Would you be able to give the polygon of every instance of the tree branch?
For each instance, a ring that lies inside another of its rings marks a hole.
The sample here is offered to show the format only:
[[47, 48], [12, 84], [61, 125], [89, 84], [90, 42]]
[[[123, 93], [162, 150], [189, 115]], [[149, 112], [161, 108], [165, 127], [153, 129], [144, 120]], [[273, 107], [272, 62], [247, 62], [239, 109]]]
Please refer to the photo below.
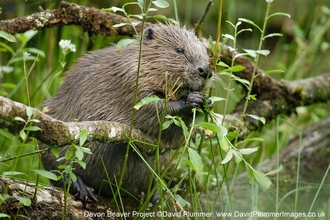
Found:
[[[117, 35], [133, 35], [134, 32], [132, 27], [128, 25], [117, 28], [113, 28], [113, 24], [124, 23], [129, 23], [128, 19], [122, 16], [109, 12], [101, 12], [100, 9], [82, 6], [64, 1], [60, 1], [60, 9], [47, 10], [22, 17], [0, 21], [0, 30], [13, 34], [24, 32], [28, 30], [40, 30], [54, 26], [73, 25], [80, 26], [85, 31], [91, 34], [97, 34], [99, 33], [106, 36]], [[138, 31], [141, 26], [137, 26]]]
[[[275, 119], [279, 115], [285, 115], [289, 116], [294, 113], [296, 108], [300, 106], [305, 106], [318, 103], [327, 103], [330, 99], [330, 73], [310, 78], [292, 81], [283, 80], [279, 81], [276, 80], [269, 75], [265, 74], [261, 68], [257, 67], [256, 72], [257, 76], [254, 81], [252, 89], [252, 94], [256, 94], [257, 101], [250, 101], [246, 113], [256, 115], [260, 117], [264, 117], [268, 123]], [[246, 80], [251, 81], [251, 79], [255, 65], [249, 57], [241, 56], [235, 59], [235, 65], [241, 65], [246, 68], [242, 71], [233, 73], [234, 75]], [[261, 129], [265, 125], [260, 121], [248, 117], [244, 117], [244, 127], [240, 133], [240, 137], [243, 138], [250, 133]], [[237, 127], [240, 124], [232, 118], [240, 118], [242, 113], [246, 99], [244, 96], [237, 104], [232, 114], [230, 115], [228, 123]], [[229, 50], [227, 46], [223, 44], [223, 50], [221, 54], [221, 60], [228, 65], [230, 65], [235, 54]]]
[[[82, 129], [86, 129], [88, 133], [87, 142], [96, 141], [118, 143], [126, 143], [130, 141], [135, 143], [144, 154], [151, 154], [155, 151], [157, 140], [144, 134], [139, 130], [133, 129], [131, 140], [129, 138], [127, 134], [129, 134], [130, 127], [124, 124], [116, 122], [102, 121], [65, 122], [57, 120], [47, 115], [36, 109], [33, 109], [33, 118], [39, 120], [39, 123], [32, 123], [31, 125], [37, 126], [41, 128], [41, 131], [31, 131], [30, 136], [34, 137], [46, 144], [58, 146], [64, 146], [72, 143], [79, 144], [79, 134]], [[15, 117], [21, 117], [27, 121], [28, 119], [26, 111], [29, 107], [25, 105], [0, 96], [0, 128], [6, 128], [13, 133], [17, 133], [24, 128], [24, 123], [15, 119]], [[169, 147], [164, 144], [163, 149]], [[145, 144], [139, 144], [143, 142]]]
[[[289, 115], [293, 113], [297, 107], [330, 100], [330, 74], [325, 74], [320, 76], [307, 79], [292, 81], [277, 81], [268, 75], [264, 74], [261, 69], [257, 67], [257, 76], [253, 88], [253, 94], [257, 94], [257, 100], [249, 102], [247, 113], [265, 117], [268, 123], [280, 114]], [[113, 24], [128, 23], [127, 18], [108, 12], [102, 12], [97, 8], [86, 7], [62, 1], [59, 9], [42, 11], [31, 15], [9, 20], [0, 21], [0, 30], [13, 34], [33, 29], [38, 30], [55, 26], [70, 25], [76, 25], [91, 34], [114, 35], [134, 35], [133, 29], [128, 25], [118, 28], [113, 28]], [[127, 136], [129, 129], [126, 125], [114, 122], [99, 121], [95, 122], [63, 122], [55, 119], [33, 108], [33, 117], [41, 122], [32, 124], [43, 129], [37, 132], [30, 131], [30, 135], [47, 144], [51, 145], [62, 146], [73, 143], [79, 144], [79, 132], [85, 128], [88, 132], [88, 141], [115, 142], [126, 142], [131, 141]], [[27, 119], [26, 111], [28, 107], [0, 96], [0, 128], [6, 128], [13, 133], [17, 133], [24, 127], [24, 123], [13, 119], [16, 117]], [[322, 150], [323, 154], [318, 155], [324, 156], [317, 161], [329, 162], [329, 149], [322, 147], [330, 145], [316, 145], [319, 143], [312, 143], [305, 141], [306, 145], [302, 146], [302, 156], [306, 159], [302, 173], [308, 177], [321, 168], [307, 162], [315, 160], [316, 155], [308, 153]], [[6, 212], [16, 214], [19, 198], [27, 192], [22, 192], [16, 197], [10, 187], [24, 188], [24, 186], [17, 186], [11, 179], [1, 178], [0, 187], [0, 192], [6, 192], [13, 197], [11, 201], [16, 203], [15, 210], [10, 211], [14, 206], [6, 200]], [[62, 212], [62, 202], [63, 195], [61, 190], [54, 198], [50, 198], [50, 205], [47, 212], [43, 209], [41, 214], [36, 212], [37, 216], [49, 217]], [[254, 65], [249, 58], [242, 56], [236, 59], [236, 63], [245, 66], [245, 70], [234, 74], [239, 77], [250, 81]], [[245, 136], [251, 132], [259, 129], [264, 125], [259, 121], [245, 116], [245, 128], [240, 135]], [[281, 154], [283, 164], [296, 161], [297, 153], [297, 147], [293, 145]], [[132, 139], [140, 142], [157, 144], [157, 141], [138, 130], [133, 129]], [[245, 99], [242, 99], [237, 105], [234, 112], [228, 116], [228, 124], [237, 126], [237, 122], [229, 118], [240, 117]], [[233, 55], [224, 44], [221, 59], [230, 65]], [[139, 149], [146, 154], [154, 153], [155, 145], [140, 144]], [[248, 184], [239, 181], [240, 185], [235, 185], [234, 197], [240, 191], [239, 186], [246, 186], [250, 188]], [[68, 217], [68, 219], [83, 218], [83, 209], [72, 213], [80, 213], [79, 216]], [[267, 160], [260, 167], [269, 167], [275, 163], [271, 160]], [[311, 140], [308, 134], [319, 128], [315, 127], [306, 133], [306, 140]], [[239, 195], [235, 201], [241, 201], [244, 195], [251, 194], [246, 192]], [[54, 212], [53, 206], [55, 201], [59, 201], [58, 209]], [[40, 207], [44, 207], [37, 198], [37, 209], [41, 211]], [[289, 164], [288, 171], [295, 165]], [[163, 150], [170, 147], [162, 145]], [[245, 176], [239, 180], [248, 180]], [[49, 198], [43, 194], [40, 198]], [[56, 189], [44, 188], [48, 191]], [[330, 134], [326, 133], [327, 141]], [[153, 24], [146, 23], [147, 27]], [[316, 146], [322, 146], [319, 148], [312, 148]], [[326, 165], [320, 163], [322, 168]], [[34, 191], [35, 186], [31, 185]], [[328, 120], [326, 126], [328, 130]], [[28, 193], [29, 198], [32, 193]], [[322, 137], [318, 140], [321, 142]]]

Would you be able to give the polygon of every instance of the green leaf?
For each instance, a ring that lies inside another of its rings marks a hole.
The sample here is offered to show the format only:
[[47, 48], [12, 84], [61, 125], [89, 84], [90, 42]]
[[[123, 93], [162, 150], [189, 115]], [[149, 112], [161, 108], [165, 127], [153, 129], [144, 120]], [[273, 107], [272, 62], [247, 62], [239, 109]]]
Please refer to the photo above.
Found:
[[267, 17], [268, 19], [274, 16], [284, 16], [290, 18], [291, 17], [290, 14], [287, 13], [277, 12], [275, 13], [274, 13], [270, 15]]
[[256, 50], [244, 49], [242, 49], [246, 52], [247, 52], [248, 55], [254, 58], [258, 55], [257, 54]]
[[[109, 9], [115, 13], [118, 11], [125, 13], [126, 13], [124, 9], [123, 8], [119, 8], [114, 6]], [[105, 10], [107, 10], [106, 8]]]
[[144, 5], [144, 0], [137, 0], [138, 6], [140, 7], [141, 11], [143, 11]]
[[4, 172], [0, 175], [7, 176], [14, 176], [21, 175], [28, 176], [26, 174], [21, 172], [15, 171], [6, 171]]
[[227, 163], [233, 158], [234, 154], [233, 151], [235, 151], [231, 148], [232, 149], [228, 149], [230, 150], [228, 151], [226, 156], [225, 157], [221, 162], [221, 164], [226, 164]]
[[86, 129], [82, 129], [80, 132], [80, 136], [79, 134], [80, 139], [79, 146], [83, 146], [85, 142], [87, 139], [88, 134]]
[[321, 11], [326, 14], [330, 15], [330, 10], [327, 6], [323, 5], [321, 7]]
[[177, 116], [177, 117], [174, 118], [177, 120], [174, 120], [174, 123], [176, 123], [176, 121], [179, 121], [179, 125], [178, 123], [177, 126], [181, 127], [185, 138], [187, 138], [189, 134], [188, 128], [185, 123], [182, 119], [182, 118]]
[[34, 170], [34, 172], [35, 172], [41, 176], [42, 176], [48, 179], [56, 181], [60, 179], [52, 172], [44, 170]]
[[13, 89], [17, 86], [15, 84], [11, 83], [3, 83], [1, 84], [0, 85], [4, 88]]
[[129, 23], [117, 23], [119, 24], [114, 24], [113, 27], [116, 28], [124, 26], [128, 24]]
[[233, 154], [235, 158], [235, 162], [238, 163], [240, 163], [241, 162], [243, 158], [242, 154], [238, 151], [234, 149], [233, 150]]
[[84, 154], [80, 147], [78, 147], [75, 152], [75, 157], [80, 161], [83, 159], [84, 155]]
[[224, 68], [229, 68], [231, 67], [222, 61], [219, 61], [217, 64], [217, 66], [226, 67]]
[[236, 53], [234, 57], [234, 59], [235, 59], [241, 56], [246, 56], [250, 54], [246, 53]]
[[244, 155], [248, 155], [253, 153], [257, 151], [258, 151], [258, 147], [254, 147], [256, 148], [247, 148], [239, 149], [239, 152]]
[[265, 38], [262, 39], [266, 39], [267, 38], [279, 36], [279, 37], [283, 36], [283, 34], [277, 33], [271, 33], [273, 34], [269, 34], [263, 37]]
[[26, 122], [23, 118], [19, 117], [15, 117], [14, 120], [19, 121], [26, 123]]
[[253, 170], [254, 174], [254, 176], [256, 180], [262, 187], [262, 188], [267, 189], [269, 188], [272, 183], [271, 182], [270, 178], [264, 173], [258, 170]]
[[252, 171], [254, 171], [252, 167], [247, 163], [245, 163], [246, 170], [248, 174], [249, 180], [249, 182], [250, 184], [254, 182], [255, 178], [254, 177], [254, 172]]
[[165, 8], [169, 7], [169, 3], [167, 1], [163, 0], [156, 0], [152, 2], [153, 4], [160, 8]]
[[248, 28], [249, 29], [241, 29], [241, 30], [237, 32], [237, 35], [243, 32], [248, 32], [246, 31], [252, 32], [252, 29]]
[[265, 123], [266, 122], [264, 117], [260, 117], [256, 115], [250, 114], [245, 114], [248, 116], [256, 120], [258, 120], [262, 122], [264, 125]]
[[18, 199], [21, 204], [25, 206], [30, 206], [31, 204], [31, 200], [28, 198], [21, 197]]
[[39, 123], [41, 121], [37, 119], [30, 119], [30, 123], [31, 122]]
[[[66, 170], [69, 172], [67, 172], [70, 176], [71, 180], [75, 182], [77, 181], [77, 176], [71, 171], [73, 170]], [[81, 162], [82, 162], [82, 161], [81, 160]]]
[[221, 101], [225, 101], [226, 99], [222, 97], [212, 96], [208, 98], [212, 101], [212, 103]]
[[241, 24], [238, 24], [242, 22], [237, 22], [236, 26], [231, 22], [227, 20], [225, 21], [228, 23], [234, 28], [240, 25]]
[[256, 101], [257, 100], [256, 95], [257, 94], [251, 94], [253, 95], [249, 95], [248, 100], [251, 100]]
[[236, 48], [230, 47], [232, 46], [228, 46], [229, 51], [232, 52], [236, 52]]
[[55, 158], [58, 158], [59, 156], [59, 149], [57, 147], [53, 146], [49, 146], [50, 149], [53, 154], [54, 154]]
[[22, 34], [17, 34], [16, 37], [19, 41], [23, 43], [27, 43], [28, 41], [32, 39], [32, 37], [36, 35], [38, 31], [34, 30], [29, 30], [24, 33]]
[[149, 7], [148, 12], [151, 12], [158, 11], [158, 9], [154, 8], [150, 8]]
[[8, 130], [0, 129], [0, 134], [7, 138], [7, 139], [12, 140], [14, 139], [14, 135], [7, 131]]
[[229, 141], [233, 140], [238, 136], [238, 132], [236, 131], [232, 131], [234, 132], [230, 132], [225, 136], [227, 137]]
[[25, 130], [32, 131], [37, 131], [41, 130], [41, 128], [37, 126], [28, 126], [30, 127], [26, 127]]
[[[14, 71], [14, 67], [8, 66], [0, 66], [0, 68], [1, 72], [8, 73], [10, 73]], [[3, 86], [5, 83], [2, 84]], [[6, 84], [10, 84], [8, 83], [6, 83]]]
[[167, 120], [169, 121], [165, 121], [162, 126], [163, 131], [164, 130], [168, 128], [172, 123], [173, 125], [173, 120]]
[[151, 95], [153, 96], [149, 96], [144, 98], [138, 103], [133, 107], [137, 110], [138, 110], [143, 106], [153, 102], [157, 102], [163, 100], [161, 99], [157, 96], [155, 95]]
[[269, 55], [270, 51], [268, 50], [256, 50], [257, 53], [265, 56]]
[[188, 148], [189, 161], [192, 163], [190, 164], [192, 169], [198, 174], [200, 174], [201, 173], [203, 169], [203, 165], [201, 156], [199, 155], [197, 151], [191, 148]]
[[223, 34], [223, 37], [230, 39], [234, 41], [235, 41], [235, 40], [234, 36], [233, 36], [229, 34]]
[[245, 86], [246, 86], [247, 88], [250, 83], [248, 80], [244, 79], [241, 78], [234, 75], [232, 75], [232, 77], [235, 81], [239, 82]]
[[85, 153], [89, 154], [93, 154], [91, 150], [89, 148], [81, 147], [79, 148]]
[[274, 175], [278, 173], [283, 170], [283, 166], [281, 164], [279, 167], [274, 170], [271, 171], [265, 174], [265, 175], [270, 176]]
[[31, 53], [39, 55], [41, 57], [45, 58], [46, 57], [45, 52], [36, 48], [25, 48], [25, 50]]
[[215, 133], [220, 133], [221, 130], [219, 126], [213, 123], [207, 122], [201, 122], [195, 125], [201, 127], [202, 127], [202, 128], [210, 130], [214, 132]]
[[116, 45], [116, 50], [120, 50], [122, 47], [127, 46], [130, 44], [137, 42], [137, 40], [135, 39], [121, 39]]
[[238, 20], [252, 25], [256, 27], [261, 33], [262, 31], [262, 29], [256, 24], [252, 21], [248, 19], [243, 18], [239, 18]]
[[[130, 24], [135, 27], [141, 23], [140, 21], [134, 21]], [[137, 15], [131, 17], [136, 17], [142, 20], [143, 18], [143, 16]]]
[[0, 42], [0, 46], [3, 48], [7, 51], [9, 51], [13, 56], [15, 53], [14, 49], [7, 44], [3, 42]]
[[226, 136], [224, 138], [220, 139], [220, 145], [222, 149], [226, 152], [228, 152], [228, 149], [229, 151], [232, 145], [231, 143]]
[[154, 15], [153, 18], [157, 20], [162, 20], [167, 21], [173, 24], [174, 24], [179, 27], [180, 25], [181, 24], [177, 21], [173, 19], [167, 17], [163, 15], [157, 14], [158, 15]]
[[74, 149], [75, 148], [71, 147], [66, 151], [65, 156], [65, 160], [70, 160], [74, 154]]
[[181, 206], [182, 207], [188, 207], [188, 209], [191, 205], [188, 201], [184, 200], [179, 194], [174, 194], [174, 195], [176, 199], [179, 203]]
[[246, 68], [244, 66], [240, 65], [236, 65], [230, 68], [231, 72], [239, 72], [244, 70]]
[[0, 213], [0, 218], [9, 218], [10, 220], [11, 216], [4, 213]]
[[16, 38], [12, 35], [3, 31], [0, 31], [0, 37], [5, 39], [10, 42], [17, 42]]
[[21, 130], [19, 133], [19, 135], [23, 141], [26, 140], [27, 136], [24, 130]]
[[78, 163], [84, 170], [86, 167], [86, 163], [84, 161], [80, 160], [74, 162]]

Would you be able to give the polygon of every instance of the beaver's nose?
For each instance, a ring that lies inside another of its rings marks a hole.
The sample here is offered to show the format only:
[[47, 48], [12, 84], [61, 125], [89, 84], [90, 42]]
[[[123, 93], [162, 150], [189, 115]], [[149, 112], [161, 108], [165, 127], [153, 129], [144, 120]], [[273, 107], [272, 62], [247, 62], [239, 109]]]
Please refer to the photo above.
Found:
[[199, 75], [205, 79], [211, 78], [213, 74], [213, 73], [208, 67], [204, 68], [201, 67], [197, 68], [197, 71]]

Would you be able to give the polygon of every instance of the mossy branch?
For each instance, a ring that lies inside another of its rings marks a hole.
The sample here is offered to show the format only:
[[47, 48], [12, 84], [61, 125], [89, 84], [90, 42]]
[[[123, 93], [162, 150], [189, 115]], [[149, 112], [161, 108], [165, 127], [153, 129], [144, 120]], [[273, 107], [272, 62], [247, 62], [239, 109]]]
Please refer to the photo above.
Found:
[[[40, 30], [56, 26], [71, 25], [79, 26], [85, 31], [91, 34], [97, 34], [99, 33], [106, 36], [117, 35], [126, 35], [130, 33], [129, 35], [133, 35], [134, 31], [132, 27], [128, 25], [122, 27], [116, 28], [113, 27], [114, 24], [123, 23], [128, 23], [127, 18], [110, 12], [101, 12], [100, 9], [82, 6], [64, 1], [61, 1], [59, 9], [46, 10], [29, 15], [8, 20], [4, 20], [0, 21], [0, 30], [12, 34], [21, 33], [30, 30]], [[137, 26], [138, 31], [140, 26]]]
[[[157, 140], [151, 137], [146, 135], [139, 130], [133, 128], [131, 141], [128, 137], [130, 127], [122, 123], [105, 121], [93, 121], [71, 122], [65, 122], [57, 120], [36, 109], [33, 109], [33, 118], [37, 119], [41, 122], [34, 122], [33, 126], [37, 126], [41, 128], [41, 131], [30, 131], [29, 135], [48, 145], [53, 145], [61, 147], [72, 143], [79, 144], [79, 134], [82, 129], [86, 129], [88, 133], [87, 142], [96, 141], [118, 143], [133, 141], [144, 154], [153, 154], [157, 145], [151, 143], [158, 143]], [[12, 133], [18, 133], [24, 127], [24, 123], [15, 119], [15, 117], [20, 117], [27, 120], [27, 116], [26, 111], [29, 107], [25, 105], [0, 96], [0, 128], [7, 128]], [[149, 143], [151, 144], [138, 144], [140, 143]], [[162, 146], [165, 150], [166, 145]], [[135, 142], [132, 140], [139, 140]]]

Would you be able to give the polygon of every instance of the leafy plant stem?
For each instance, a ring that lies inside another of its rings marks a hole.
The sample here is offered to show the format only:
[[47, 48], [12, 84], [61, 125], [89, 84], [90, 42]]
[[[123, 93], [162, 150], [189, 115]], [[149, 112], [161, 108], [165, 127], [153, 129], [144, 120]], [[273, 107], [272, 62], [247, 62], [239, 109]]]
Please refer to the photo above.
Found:
[[[254, 66], [252, 74], [250, 83], [248, 86], [248, 91], [246, 97], [246, 98], [241, 116], [242, 122], [246, 115], [247, 107], [249, 102], [252, 91], [253, 86], [255, 78], [259, 75], [256, 74], [257, 69], [257, 65], [259, 60], [260, 55], [258, 52], [254, 60]], [[263, 26], [261, 32], [261, 37], [260, 35], [258, 50], [261, 50], [262, 48], [265, 33], [268, 19], [270, 18], [268, 17], [270, 8], [271, 2], [268, 2], [265, 16]], [[234, 144], [235, 145], [237, 144], [238, 138], [240, 136], [236, 136]], [[240, 133], [241, 130], [243, 125], [240, 125], [238, 129], [238, 133]]]
[[[139, 80], [141, 64], [142, 53], [143, 39], [144, 25], [146, 16], [143, 16], [142, 21], [141, 28], [141, 32], [139, 35], [137, 34], [140, 46], [139, 47], [138, 64], [136, 76], [136, 80], [134, 97], [133, 106], [137, 103], [138, 98], [139, 84]], [[126, 149], [126, 151], [124, 159], [120, 176], [118, 184], [119, 184], [118, 188], [120, 188], [122, 184], [124, 176], [130, 149], [130, 145], [128, 142]], [[129, 137], [131, 137], [133, 129], [135, 116], [136, 111], [134, 107], [133, 109], [132, 110], [131, 124], [130, 126]], [[132, 26], [133, 28], [136, 33], [138, 32], [136, 30], [133, 24]], [[125, 12], [125, 14], [129, 20], [130, 21], [129, 17]], [[151, 2], [149, 2], [149, 4], [148, 8], [150, 8]]]
[[[234, 73], [230, 72], [229, 80], [228, 85], [225, 101], [223, 117], [222, 124], [223, 126], [226, 118], [226, 112], [227, 112], [229, 96], [231, 91], [231, 84], [233, 80], [232, 79], [232, 74]], [[234, 50], [236, 48], [237, 38], [237, 24], [234, 29], [235, 31], [234, 36], [235, 36], [233, 40], [233, 46]], [[235, 59], [234, 52], [233, 55], [231, 65], [231, 67], [233, 67], [235, 62], [236, 57]]]

